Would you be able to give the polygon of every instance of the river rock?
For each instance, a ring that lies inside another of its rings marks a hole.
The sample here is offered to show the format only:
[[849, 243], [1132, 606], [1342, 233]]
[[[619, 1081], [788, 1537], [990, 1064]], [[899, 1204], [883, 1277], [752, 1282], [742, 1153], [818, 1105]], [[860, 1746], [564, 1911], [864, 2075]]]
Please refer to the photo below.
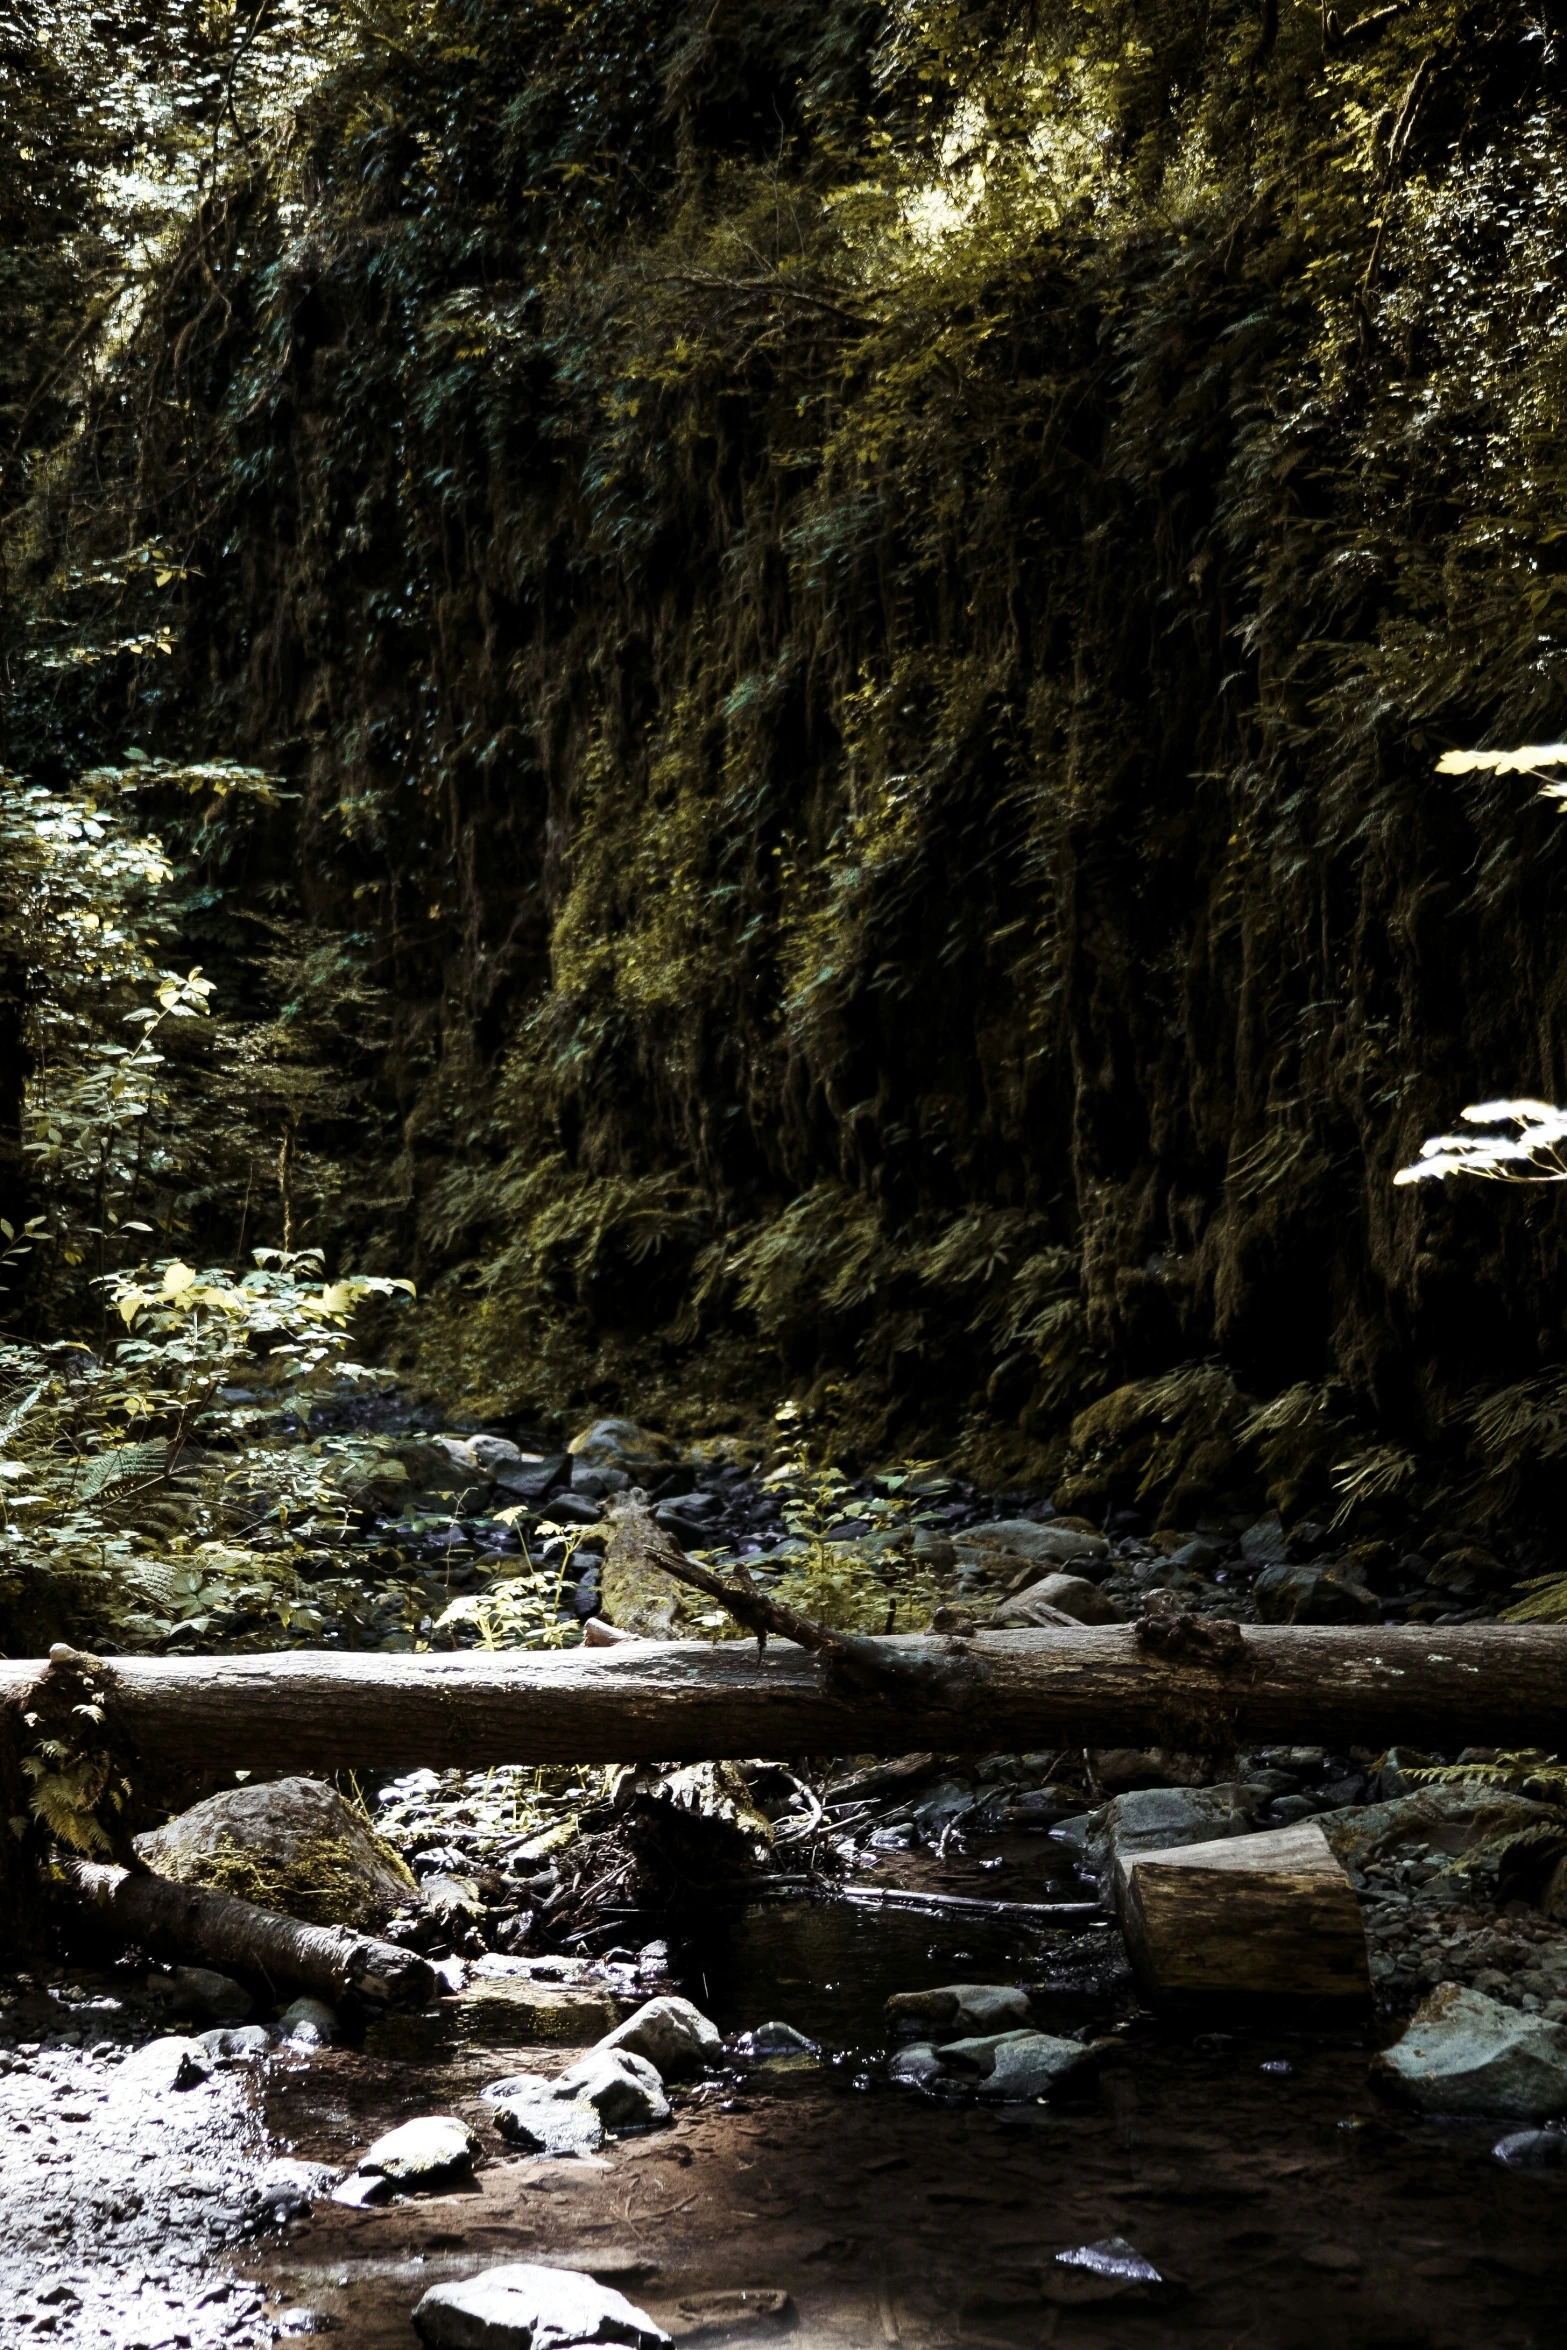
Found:
[[1562, 1812], [1558, 1807], [1501, 1791], [1476, 1781], [1418, 1788], [1372, 1805], [1346, 1807], [1323, 1815], [1320, 1823], [1335, 1853], [1347, 1866], [1364, 1870], [1397, 1855], [1405, 1845], [1418, 1844], [1455, 1858], [1482, 1844], [1522, 1835], [1532, 1829], [1550, 1830], [1562, 1826]]
[[630, 2350], [658, 2350], [671, 2336], [619, 2292], [578, 2271], [518, 2263], [487, 2270], [470, 2279], [433, 2286], [413, 2311], [413, 2325], [427, 2350], [565, 2350], [576, 2345], [625, 2345]]
[[569, 1441], [568, 1450], [573, 1459], [587, 1466], [634, 1471], [648, 1471], [665, 1465], [672, 1457], [672, 1449], [667, 1440], [625, 1418], [606, 1417], [595, 1422]]
[[943, 2077], [942, 2061], [934, 2045], [929, 2042], [916, 2042], [898, 2050], [888, 2062], [889, 2080], [905, 2085], [925, 2087]]
[[306, 2214], [313, 2200], [331, 2189], [337, 2174], [324, 2164], [293, 2158], [282, 2158], [269, 2164], [255, 2184], [253, 2195], [255, 2205], [276, 2221]]
[[554, 2085], [556, 2097], [568, 2097], [592, 2107], [606, 2128], [621, 2129], [650, 2126], [670, 2120], [671, 2110], [657, 2069], [644, 2058], [625, 2048], [595, 2048], [558, 2077]]
[[597, 2043], [599, 2049], [621, 2049], [643, 2058], [665, 2079], [694, 2075], [719, 2060], [723, 2044], [718, 2028], [691, 2001], [676, 1995], [665, 1995], [649, 2000]]
[[355, 2169], [361, 2176], [387, 2179], [399, 2186], [420, 2186], [443, 2182], [471, 2165], [475, 2142], [466, 2124], [454, 2116], [423, 2116], [403, 2124], [381, 2137], [360, 2159]]
[[1259, 1620], [1273, 1624], [1373, 1624], [1381, 1621], [1381, 1604], [1377, 1597], [1349, 1571], [1331, 1566], [1278, 1564], [1267, 1567], [1258, 1577], [1252, 1591]]
[[1044, 1626], [1063, 1621], [1084, 1625], [1113, 1624], [1122, 1620], [1113, 1602], [1084, 1576], [1054, 1571], [1003, 1602], [989, 1619], [993, 1628]]
[[1433, 2113], [1492, 2115], [1534, 2123], [1567, 2111], [1567, 2027], [1518, 2010], [1466, 1986], [1442, 1984], [1423, 2001], [1401, 2038], [1376, 2061], [1381, 2083], [1421, 2109]]
[[937, 2051], [945, 2072], [977, 2076], [983, 2095], [1024, 2099], [1042, 2095], [1094, 2062], [1092, 2053], [1081, 2043], [1026, 2029], [973, 2037], [939, 2045]]
[[136, 1852], [155, 1874], [179, 1883], [211, 1887], [315, 1924], [373, 1928], [409, 1900], [415, 1881], [401, 1859], [327, 1783], [303, 1776], [221, 1790], [156, 1830], [134, 1838]]
[[1111, 1563], [1110, 1545], [1104, 1537], [1057, 1525], [1042, 1524], [1026, 1519], [992, 1521], [965, 1528], [951, 1538], [960, 1563], [972, 1566], [993, 1565], [1007, 1559], [1075, 1568], [1081, 1574], [1086, 1563]]
[[[1077, 1841], [1102, 1878], [1107, 1878], [1117, 1860], [1132, 1854], [1249, 1833], [1254, 1827], [1258, 1798], [1239, 1782], [1205, 1788], [1177, 1787], [1143, 1788], [1119, 1796], [1087, 1817]], [[1074, 1825], [1067, 1821], [1060, 1832], [1064, 1834]]]
[[272, 2044], [272, 2035], [265, 2026], [252, 2024], [235, 2027], [219, 2027], [197, 2035], [197, 2044], [209, 2058], [244, 2061], [253, 2060], [267, 2054]]
[[339, 2020], [335, 2010], [326, 2003], [314, 1997], [302, 1996], [285, 2007], [278, 2019], [277, 2029], [282, 2038], [297, 2045], [310, 2046], [332, 2045], [338, 2037]]
[[181, 1966], [174, 1970], [169, 1986], [172, 2010], [175, 2014], [218, 2025], [243, 2024], [252, 2011], [255, 2002], [241, 1984], [220, 1972], [197, 1966]]
[[493, 1478], [502, 1470], [520, 1464], [527, 1458], [518, 1445], [511, 1440], [490, 1434], [479, 1433], [466, 1440], [470, 1451], [481, 1471]]
[[742, 2053], [754, 2059], [764, 2061], [816, 2056], [820, 2053], [819, 2044], [786, 2022], [775, 2019], [763, 2023], [741, 2037], [739, 2044]]
[[486, 2101], [493, 2105], [494, 2126], [502, 2137], [525, 2152], [556, 2158], [580, 2157], [594, 2153], [605, 2141], [604, 2125], [591, 2105], [554, 2094], [554, 2083], [539, 2076], [516, 2076], [483, 2092]]
[[1027, 1992], [1011, 1985], [953, 1984], [916, 1992], [893, 1994], [887, 2001], [888, 2016], [895, 2022], [908, 2020], [926, 2023], [940, 2031], [950, 2031], [954, 2036], [994, 2033], [1031, 2024], [1031, 2007]]
[[571, 1463], [568, 1454], [556, 1454], [503, 1462], [493, 1472], [497, 1485], [507, 1502], [542, 1502], [569, 1474]]

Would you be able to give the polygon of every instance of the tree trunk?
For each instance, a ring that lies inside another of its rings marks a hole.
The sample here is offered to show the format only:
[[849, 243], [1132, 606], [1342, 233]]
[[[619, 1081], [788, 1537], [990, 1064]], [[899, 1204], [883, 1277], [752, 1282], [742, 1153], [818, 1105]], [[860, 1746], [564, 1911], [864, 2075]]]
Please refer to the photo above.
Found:
[[[1158, 1648], [1147, 1626], [1000, 1631], [965, 1639], [905, 1636], [856, 1644], [897, 1660], [888, 1682], [836, 1680], [831, 1661], [774, 1641], [760, 1660], [753, 1642], [638, 1644], [550, 1653], [470, 1652], [415, 1657], [297, 1651], [215, 1659], [138, 1657], [111, 1660], [116, 1719], [134, 1755], [147, 1764], [272, 1770], [696, 1760], [754, 1756], [1129, 1744], [1217, 1752], [1253, 1742], [1412, 1743], [1451, 1751], [1469, 1742], [1567, 1748], [1567, 1627], [1476, 1624], [1456, 1628], [1204, 1627]], [[0, 1702], [14, 1710], [43, 1664], [0, 1664]]]
[[1115, 1863], [1116, 1906], [1139, 1984], [1147, 1994], [1242, 1994], [1275, 1997], [1369, 1997], [1370, 1982], [1363, 1920], [1355, 1892], [1318, 1823], [1303, 1822], [1264, 1833], [1131, 1855]]
[[427, 1962], [402, 1948], [347, 1929], [317, 1927], [261, 1908], [236, 1897], [104, 1864], [71, 1863], [66, 1874], [85, 1912], [121, 1941], [169, 1958], [240, 1971], [306, 1990], [330, 2001], [354, 1994], [397, 2006], [423, 2007], [434, 1994], [435, 1978]]

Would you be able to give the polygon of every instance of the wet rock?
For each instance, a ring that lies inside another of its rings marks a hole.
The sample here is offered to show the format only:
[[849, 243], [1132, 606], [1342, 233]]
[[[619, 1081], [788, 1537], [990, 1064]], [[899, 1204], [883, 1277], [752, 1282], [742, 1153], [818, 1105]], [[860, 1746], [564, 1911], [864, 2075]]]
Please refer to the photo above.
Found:
[[336, 2041], [339, 2031], [339, 2020], [334, 2008], [314, 1997], [302, 1996], [285, 2007], [278, 2019], [277, 2029], [282, 2038], [299, 2045], [331, 2045]]
[[211, 2077], [211, 2060], [196, 2039], [180, 2036], [162, 2036], [127, 2054], [120, 2075], [153, 2092], [184, 2090], [197, 2087]]
[[175, 1969], [168, 1985], [172, 2013], [212, 2024], [242, 2024], [252, 2013], [254, 2002], [242, 1985], [224, 1974], [203, 1967], [182, 1966]]
[[1031, 2007], [1027, 1993], [1013, 1985], [955, 1984], [918, 1992], [893, 1994], [887, 2001], [888, 2016], [894, 2021], [924, 2021], [940, 2030], [950, 2030], [954, 2035], [994, 2033], [1016, 2027], [1026, 2027], [1031, 2022]]
[[208, 2058], [229, 2060], [253, 2060], [267, 2054], [272, 2045], [272, 2036], [266, 2027], [258, 2025], [243, 2025], [236, 2027], [220, 2027], [198, 2035], [197, 2044]]
[[1333, 1567], [1279, 1564], [1268, 1567], [1257, 1579], [1253, 1592], [1259, 1620], [1273, 1624], [1367, 1624], [1381, 1621], [1381, 1603], [1367, 1587], [1349, 1573]]
[[300, 2159], [286, 2158], [272, 2162], [262, 2174], [254, 2189], [254, 2203], [266, 2218], [276, 2222], [307, 2213], [314, 2199], [330, 2190], [338, 2174], [325, 2165]]
[[694, 2075], [720, 2059], [723, 2041], [717, 2028], [691, 2001], [676, 1995], [664, 1995], [650, 2000], [598, 2042], [599, 2049], [622, 2049], [645, 2059], [665, 2079]]
[[1535, 2122], [1567, 2110], [1567, 2027], [1504, 2005], [1480, 1991], [1446, 1982], [1425, 1998], [1402, 2037], [1382, 2054], [1375, 2067], [1382, 2084], [1426, 2112], [1495, 2115]]
[[1054, 1571], [1003, 1602], [990, 1619], [993, 1629], [1033, 1625], [1062, 1618], [1084, 1625], [1112, 1624], [1122, 1620], [1114, 1602], [1084, 1576]]
[[1143, 2299], [1161, 2295], [1169, 2280], [1122, 2236], [1111, 2236], [1089, 2244], [1072, 2247], [1057, 2254], [1044, 2286], [1046, 2300], [1056, 2303], [1083, 2303], [1124, 2298]]
[[977, 2076], [982, 2096], [1022, 2100], [1048, 2095], [1065, 2081], [1092, 2068], [1096, 2060], [1092, 2051], [1081, 2043], [1030, 2030], [974, 2037], [937, 2047], [944, 2071]]
[[556, 2097], [568, 2097], [592, 2107], [606, 2128], [621, 2129], [650, 2126], [667, 2121], [672, 2113], [657, 2069], [644, 2058], [624, 2049], [595, 2049], [556, 2079]]
[[625, 2345], [630, 2350], [658, 2350], [671, 2336], [617, 2291], [578, 2271], [515, 2263], [485, 2271], [471, 2279], [439, 2285], [428, 2290], [413, 2311], [413, 2326], [428, 2350], [564, 2350], [577, 2345]]
[[459, 2118], [444, 2115], [420, 2117], [397, 2127], [375, 2142], [355, 2167], [361, 2176], [386, 2178], [401, 2188], [444, 2183], [470, 2167], [475, 2146], [471, 2132]]
[[296, 1777], [221, 1791], [151, 1833], [135, 1838], [136, 1852], [155, 1873], [175, 1882], [211, 1887], [315, 1924], [372, 1927], [407, 1902], [415, 1882], [399, 1857], [331, 1787], [316, 1779]]
[[789, 2024], [779, 2020], [770, 2020], [742, 2036], [739, 2045], [746, 2055], [763, 2061], [819, 2055], [819, 2045]]
[[934, 2045], [928, 2042], [917, 2042], [898, 2050], [890, 2060], [887, 2068], [889, 2079], [904, 2085], [924, 2087], [942, 2077], [944, 2068]]
[[1493, 2157], [1507, 2167], [1528, 2170], [1554, 2170], [1567, 2166], [1567, 2131], [1557, 2127], [1527, 2130], [1502, 2137], [1492, 2148]]

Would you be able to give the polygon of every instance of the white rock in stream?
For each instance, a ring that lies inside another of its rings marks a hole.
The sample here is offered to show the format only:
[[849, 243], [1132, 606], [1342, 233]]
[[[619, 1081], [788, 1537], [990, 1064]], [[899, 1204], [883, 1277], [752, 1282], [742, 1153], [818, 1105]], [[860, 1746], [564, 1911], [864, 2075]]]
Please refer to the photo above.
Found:
[[1094, 2052], [1083, 2044], [1027, 2029], [963, 2038], [938, 2047], [927, 2041], [898, 2050], [888, 2065], [889, 2078], [903, 2085], [942, 2090], [968, 2089], [987, 2099], [997, 2098], [1020, 2102], [1048, 2095], [1095, 2062]]
[[413, 2324], [427, 2350], [565, 2350], [574, 2345], [626, 2345], [628, 2350], [657, 2350], [672, 2337], [620, 2293], [577, 2271], [514, 2263], [482, 2272], [471, 2279], [438, 2285], [427, 2291], [413, 2312]]
[[696, 2073], [719, 2061], [723, 2044], [717, 2027], [690, 2001], [674, 1994], [651, 1999], [597, 2043], [599, 2049], [622, 2049], [645, 2059], [665, 2079]]
[[671, 2111], [658, 2070], [646, 2059], [628, 2050], [596, 2048], [558, 2077], [554, 2085], [556, 2096], [591, 2105], [606, 2128], [618, 2129], [647, 2126], [668, 2121]]
[[466, 2124], [454, 2116], [425, 2116], [405, 2123], [382, 2137], [360, 2159], [356, 2167], [361, 2176], [384, 2177], [401, 2186], [419, 2185], [442, 2179], [470, 2164], [475, 2144]]
[[1385, 2084], [1427, 2112], [1497, 2116], [1535, 2122], [1567, 2111], [1567, 2027], [1510, 2007], [1478, 1991], [1452, 1983], [1440, 1985], [1422, 2003], [1401, 2038], [1383, 2053], [1377, 2064]]

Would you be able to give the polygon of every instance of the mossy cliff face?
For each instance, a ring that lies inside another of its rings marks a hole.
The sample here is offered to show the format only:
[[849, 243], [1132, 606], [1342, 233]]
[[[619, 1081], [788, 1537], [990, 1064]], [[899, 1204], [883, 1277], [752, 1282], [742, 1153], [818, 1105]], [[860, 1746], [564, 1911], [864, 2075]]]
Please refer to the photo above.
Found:
[[[1147, 1426], [1274, 1455], [1298, 1499], [1343, 1455], [1392, 1490], [1406, 1442], [1463, 1454], [1474, 1396], [1521, 1382], [1490, 1465], [1546, 1453], [1567, 1294], [1556, 1194], [1394, 1192], [1391, 1172], [1469, 1099], [1564, 1091], [1562, 831], [1518, 777], [1436, 778], [1444, 747], [1562, 734], [1564, 142], [1554, 41], [1506, 0], [1327, 26], [1316, 7], [1060, 7], [441, 3], [320, 93], [292, 158], [231, 201], [213, 229], [222, 306], [186, 287], [136, 363], [186, 403], [190, 442], [157, 492], [201, 570], [166, 725], [280, 764], [303, 793], [296, 871], [311, 919], [344, 935], [396, 1002], [397, 1039], [380, 1073], [402, 1116], [402, 1155], [370, 1178], [375, 1244], [426, 1280], [425, 1369], [493, 1405], [733, 1394], [842, 1374], [862, 1421], [1021, 1468], [1097, 1395], [1209, 1363]], [[1212, 1383], [1286, 1404], [1258, 1427]]]

